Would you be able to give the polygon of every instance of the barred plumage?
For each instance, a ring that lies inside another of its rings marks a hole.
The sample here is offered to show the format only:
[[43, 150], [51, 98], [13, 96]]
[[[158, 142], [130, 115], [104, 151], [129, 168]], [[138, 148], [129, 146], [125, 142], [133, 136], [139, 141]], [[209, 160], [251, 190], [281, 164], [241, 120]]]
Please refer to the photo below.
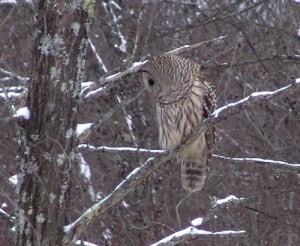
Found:
[[[202, 77], [200, 71], [200, 65], [178, 56], [168, 54], [155, 57], [144, 65], [142, 72], [142, 78], [146, 88], [150, 91], [150, 93], [157, 103], [157, 117], [159, 129], [159, 142], [162, 148], [172, 151], [181, 143], [181, 141], [191, 134], [199, 124], [213, 112], [216, 106], [216, 96], [214, 86]], [[210, 127], [206, 132], [202, 133], [199, 137], [179, 154], [178, 158], [181, 163], [181, 175], [183, 187], [191, 192], [201, 190], [204, 184], [207, 173], [208, 166], [212, 156], [212, 151], [215, 140], [215, 129]]]

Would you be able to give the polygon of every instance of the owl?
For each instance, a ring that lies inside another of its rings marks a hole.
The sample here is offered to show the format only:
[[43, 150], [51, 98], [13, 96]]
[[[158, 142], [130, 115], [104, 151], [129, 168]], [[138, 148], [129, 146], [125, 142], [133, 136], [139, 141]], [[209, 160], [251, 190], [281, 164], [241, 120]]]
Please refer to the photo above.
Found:
[[[154, 57], [145, 64], [141, 70], [142, 81], [156, 103], [156, 111], [159, 134], [159, 143], [162, 148], [169, 151], [173, 150], [195, 130], [201, 123], [206, 118], [215, 110], [216, 104], [216, 95], [214, 86], [203, 77], [200, 70], [200, 65], [182, 57], [169, 54], [166, 54]], [[208, 168], [212, 158], [213, 145], [215, 144], [215, 128], [213, 127], [204, 132], [194, 141], [178, 154], [177, 159], [181, 165], [181, 177], [183, 188], [191, 192], [197, 191], [203, 188], [207, 174]]]

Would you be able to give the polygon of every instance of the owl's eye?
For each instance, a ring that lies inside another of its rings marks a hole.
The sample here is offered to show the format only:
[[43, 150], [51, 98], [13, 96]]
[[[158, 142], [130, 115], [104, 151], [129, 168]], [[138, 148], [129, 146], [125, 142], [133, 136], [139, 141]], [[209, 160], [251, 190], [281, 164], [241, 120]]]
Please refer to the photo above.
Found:
[[156, 83], [155, 82], [151, 77], [148, 81], [149, 85], [152, 86]]

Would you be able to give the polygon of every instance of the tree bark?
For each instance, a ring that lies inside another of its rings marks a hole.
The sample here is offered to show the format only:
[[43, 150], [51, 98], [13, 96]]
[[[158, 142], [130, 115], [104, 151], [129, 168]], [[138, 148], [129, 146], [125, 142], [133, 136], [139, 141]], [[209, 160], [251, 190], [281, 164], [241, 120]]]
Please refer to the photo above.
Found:
[[71, 171], [76, 161], [75, 145], [76, 141], [76, 119], [79, 103], [80, 87], [83, 77], [83, 71], [87, 46], [87, 14], [81, 5], [81, 1], [57, 1], [40, 1], [38, 5], [36, 24], [34, 32], [34, 40], [32, 70], [27, 105], [30, 111], [30, 118], [25, 124], [20, 151], [18, 186], [18, 199], [16, 233], [16, 245], [62, 245], [63, 233], [63, 227], [66, 223], [67, 216], [66, 211], [68, 204], [68, 191], [72, 175]]

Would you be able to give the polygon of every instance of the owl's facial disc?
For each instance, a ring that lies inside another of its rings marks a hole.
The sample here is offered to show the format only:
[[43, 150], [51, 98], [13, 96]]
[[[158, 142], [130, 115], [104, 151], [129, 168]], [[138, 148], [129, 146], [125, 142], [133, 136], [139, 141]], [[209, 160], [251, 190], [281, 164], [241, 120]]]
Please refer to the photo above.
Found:
[[142, 74], [142, 79], [145, 87], [150, 93], [154, 98], [157, 98], [161, 91], [161, 87], [154, 77], [149, 73], [145, 71], [143, 71]]

